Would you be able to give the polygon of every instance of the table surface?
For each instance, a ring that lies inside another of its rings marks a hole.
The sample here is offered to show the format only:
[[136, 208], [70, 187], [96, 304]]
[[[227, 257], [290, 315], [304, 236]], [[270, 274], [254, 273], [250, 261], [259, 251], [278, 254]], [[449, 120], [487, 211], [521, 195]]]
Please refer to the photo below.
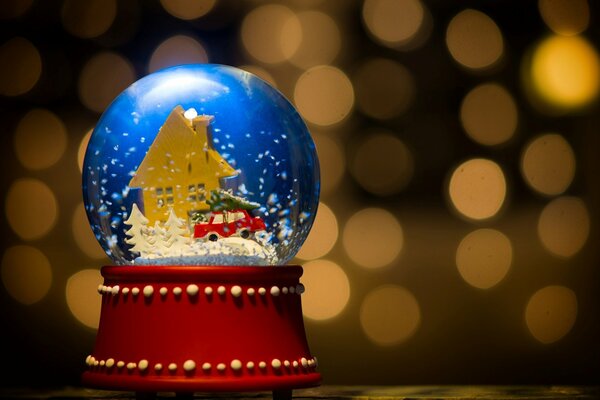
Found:
[[[334, 399], [341, 400], [358, 399], [362, 400], [371, 399], [378, 400], [409, 399], [436, 399], [440, 400], [447, 399], [457, 400], [478, 399], [494, 400], [511, 399], [545, 400], [550, 399], [600, 399], [600, 387], [562, 386], [322, 386], [314, 389], [299, 389], [293, 391], [293, 399]], [[0, 389], [0, 398], [33, 399], [135, 399], [135, 394], [131, 392], [122, 392], [104, 391], [79, 388], [65, 388], [60, 390], [4, 389]], [[193, 399], [271, 399], [271, 392], [261, 392], [259, 393], [195, 393]], [[159, 393], [157, 398], [175, 398], [175, 393]]]

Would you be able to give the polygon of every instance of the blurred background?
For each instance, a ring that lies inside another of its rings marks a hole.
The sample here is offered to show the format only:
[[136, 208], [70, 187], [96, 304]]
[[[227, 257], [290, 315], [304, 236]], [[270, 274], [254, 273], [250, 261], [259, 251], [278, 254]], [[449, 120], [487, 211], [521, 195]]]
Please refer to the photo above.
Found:
[[5, 386], [33, 385], [46, 386], [78, 385], [85, 357], [92, 349], [99, 316], [99, 267], [110, 262], [92, 235], [83, 209], [80, 178], [83, 154], [93, 126], [113, 98], [134, 81], [160, 68], [183, 63], [218, 63], [238, 66], [271, 83], [293, 102], [310, 128], [321, 160], [322, 198], [314, 229], [295, 261], [305, 267], [304, 315], [312, 352], [318, 356], [326, 384], [597, 383], [600, 370], [600, 285], [598, 235], [600, 203], [600, 116], [598, 105], [600, 78], [598, 3], [578, 0], [503, 1], [335, 0], [255, 1], [207, 0], [1, 0], [0, 5], [0, 69], [1, 189], [0, 382]]

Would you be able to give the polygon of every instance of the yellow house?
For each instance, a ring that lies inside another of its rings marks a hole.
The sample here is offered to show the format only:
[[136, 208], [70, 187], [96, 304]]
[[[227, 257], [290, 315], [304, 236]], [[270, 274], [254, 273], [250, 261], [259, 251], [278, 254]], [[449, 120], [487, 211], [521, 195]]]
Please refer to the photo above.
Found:
[[151, 226], [156, 221], [166, 221], [171, 207], [179, 218], [186, 218], [198, 211], [205, 211], [209, 209], [206, 200], [211, 191], [221, 187], [220, 179], [237, 175], [236, 171], [212, 146], [208, 133], [208, 127], [214, 117], [206, 115], [197, 116], [190, 120], [184, 116], [184, 109], [178, 105], [172, 111], [161, 128], [140, 165], [129, 183], [130, 188], [142, 188], [144, 213]]

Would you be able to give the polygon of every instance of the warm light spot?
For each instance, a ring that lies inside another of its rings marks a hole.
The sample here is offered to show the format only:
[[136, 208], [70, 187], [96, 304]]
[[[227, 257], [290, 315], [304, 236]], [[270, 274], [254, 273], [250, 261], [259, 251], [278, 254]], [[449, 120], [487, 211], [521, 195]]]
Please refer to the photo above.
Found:
[[471, 90], [464, 99], [462, 103], [460, 113], [461, 121], [466, 132], [473, 140], [481, 144], [491, 146], [500, 144], [509, 140], [514, 134], [516, 130], [518, 121], [516, 104], [510, 93], [503, 86], [493, 83], [489, 83], [480, 85]]
[[83, 203], [80, 203], [77, 207], [73, 215], [72, 224], [72, 231], [74, 239], [80, 249], [88, 256], [94, 259], [102, 259], [106, 257], [106, 254], [101, 247], [94, 235], [89, 223]]
[[581, 199], [574, 197], [561, 197], [552, 201], [543, 209], [538, 222], [538, 234], [543, 245], [549, 252], [557, 256], [565, 258], [571, 257], [581, 250], [588, 238], [590, 229], [590, 216], [586, 206]]
[[279, 63], [289, 59], [296, 52], [302, 41], [302, 28], [298, 17], [288, 8], [284, 6], [276, 4], [268, 4], [270, 5], [259, 6], [246, 15], [242, 23], [241, 34], [243, 45], [250, 55], [260, 61], [268, 63]]
[[324, 135], [313, 136], [319, 159], [321, 179], [321, 193], [326, 194], [333, 193], [338, 186], [345, 172], [345, 161], [344, 154], [339, 144], [337, 141]]
[[490, 218], [497, 214], [501, 208], [505, 200], [506, 194], [506, 183], [504, 175], [500, 166], [491, 160], [483, 159], [471, 159], [458, 166], [453, 173], [449, 183], [449, 194], [451, 202], [458, 212], [469, 218], [478, 220]]
[[539, 0], [538, 4], [540, 13], [544, 21], [548, 27], [558, 34], [569, 36], [581, 33], [588, 27], [590, 19], [590, 12], [587, 0]]
[[413, 100], [415, 92], [415, 86], [414, 79], [410, 71], [400, 64], [390, 60], [382, 59], [373, 59], [362, 65], [354, 76], [354, 83], [356, 94], [357, 106], [362, 112], [371, 117], [379, 119], [387, 119], [395, 117], [405, 112], [411, 104]]
[[521, 165], [521, 171], [526, 182], [534, 189], [542, 194], [551, 195], [555, 195], [563, 193], [571, 183], [575, 174], [576, 162], [574, 153], [568, 142], [561, 136], [557, 134], [545, 134], [536, 138], [528, 144], [523, 154]]
[[149, 72], [153, 72], [171, 66], [187, 64], [200, 64], [208, 62], [208, 55], [204, 47], [195, 39], [191, 37], [183, 35], [176, 35], [162, 42], [153, 52], [149, 64]]
[[19, 245], [7, 248], [2, 258], [1, 271], [2, 281], [8, 293], [19, 302], [29, 305], [40, 301], [48, 292], [51, 286], [52, 278], [52, 272], [50, 263], [45, 255], [39, 250], [30, 246]]
[[94, 55], [84, 66], [80, 75], [78, 87], [79, 97], [82, 103], [91, 110], [100, 113], [113, 101], [115, 97], [130, 85], [135, 79], [135, 73], [133, 67], [126, 59], [119, 55], [111, 52], [104, 52]]
[[62, 18], [63, 24], [66, 30], [73, 35], [83, 38], [93, 38], [99, 36], [107, 31], [112, 24], [116, 16], [117, 8], [116, 0], [88, 0], [84, 1], [76, 0], [64, 0], [62, 11]]
[[294, 91], [294, 100], [302, 116], [312, 123], [317, 125], [324, 126], [332, 125], [341, 121], [348, 116], [352, 109], [354, 101], [354, 94], [352, 84], [346, 75], [340, 70], [334, 67], [328, 66], [319, 66], [310, 69], [301, 75], [296, 84]]
[[510, 268], [512, 261], [513, 252], [510, 240], [502, 233], [493, 229], [480, 229], [470, 233], [464, 237], [457, 248], [456, 257], [456, 264], [459, 272], [463, 279], [469, 284], [477, 288], [484, 289], [488, 289], [496, 285], [503, 280]]
[[399, 255], [403, 247], [404, 241], [404, 236], [402, 228], [396, 217], [388, 211], [377, 208], [368, 208], [360, 211], [351, 216], [344, 227], [343, 234], [343, 244], [346, 252], [351, 259], [359, 265], [368, 268], [378, 268], [386, 266], [395, 261]]
[[476, 69], [482, 69], [490, 67], [497, 63], [501, 57], [504, 49], [503, 38], [500, 30], [493, 20], [485, 14], [479, 11], [471, 9], [467, 9], [456, 15], [450, 22], [446, 32], [446, 44], [453, 58], [459, 63], [467, 68]]
[[95, 269], [85, 269], [74, 274], [67, 280], [66, 289], [66, 299], [68, 307], [75, 318], [84, 325], [91, 328], [97, 329], [100, 317], [101, 301], [102, 297], [97, 293], [97, 287], [104, 282], [99, 271]]
[[55, 196], [49, 187], [44, 183], [36, 179], [19, 179], [10, 186], [6, 197], [5, 210], [8, 222], [15, 233], [25, 240], [30, 240], [39, 238], [47, 234], [53, 227], [57, 219], [58, 211]]
[[0, 4], [0, 19], [6, 19], [15, 18], [19, 17], [29, 10], [34, 0], [3, 0]]
[[78, 147], [77, 160], [80, 173], [83, 169], [83, 165], [88, 144], [92, 134], [94, 128], [90, 128], [82, 138]]
[[418, 37], [423, 25], [426, 11], [421, 1], [417, 0], [366, 0], [364, 3], [362, 13], [365, 24], [370, 33], [382, 44], [391, 47], [405, 47]]
[[600, 88], [600, 60], [597, 50], [584, 38], [577, 36], [570, 37], [554, 36], [543, 41], [535, 50], [533, 54], [530, 69], [532, 88], [541, 99], [553, 106], [563, 108], [576, 108], [590, 103], [597, 95]]
[[42, 62], [40, 54], [34, 45], [26, 39], [20, 37], [16, 37], [7, 41], [0, 46], [0, 60], [4, 60], [0, 65], [0, 95], [9, 96], [17, 96], [28, 92], [35, 86], [39, 79], [42, 71]]
[[323, 203], [319, 203], [317, 214], [311, 230], [306, 240], [297, 254], [297, 258], [304, 260], [310, 260], [322, 257], [329, 253], [337, 241], [338, 237], [338, 223], [335, 215], [329, 207]]
[[263, 80], [268, 83], [275, 88], [277, 88], [276, 82], [273, 76], [265, 69], [255, 65], [242, 65], [237, 68], [239, 68], [255, 75], [259, 78]]
[[27, 168], [36, 170], [47, 168], [55, 164], [63, 155], [66, 149], [67, 141], [66, 129], [62, 121], [53, 113], [47, 110], [41, 109], [34, 109], [26, 114], [20, 121], [16, 129], [14, 141], [16, 155], [20, 162]]
[[363, 330], [370, 340], [378, 345], [389, 346], [400, 344], [410, 338], [416, 331], [420, 325], [421, 315], [420, 308], [417, 300], [411, 292], [402, 287], [394, 285], [385, 285], [375, 289], [367, 295], [362, 304], [360, 310], [360, 320]]
[[314, 260], [303, 265], [304, 271], [301, 280], [306, 287], [306, 291], [303, 295], [302, 302], [303, 315], [311, 319], [320, 321], [330, 319], [340, 314], [344, 309], [349, 301], [350, 293], [350, 287], [348, 278], [345, 272], [339, 265], [327, 260]]
[[163, 7], [167, 12], [177, 18], [184, 20], [191, 20], [199, 18], [210, 12], [214, 7], [216, 3], [216, 0], [160, 0]]
[[402, 141], [391, 134], [385, 133], [378, 133], [369, 136], [359, 144], [351, 164], [351, 172], [353, 176], [364, 189], [374, 194], [383, 196], [397, 193], [406, 187], [412, 177], [414, 166], [412, 155]]
[[557, 341], [564, 337], [572, 328], [576, 320], [578, 304], [576, 295], [571, 289], [561, 286], [548, 286], [537, 291], [530, 299], [526, 307], [525, 314], [526, 323], [532, 335], [539, 341], [545, 344], [549, 344]]
[[[297, 14], [297, 19], [300, 23], [302, 35], [302, 39], [299, 46], [292, 56], [290, 62], [299, 67], [304, 69], [319, 65], [328, 64], [332, 62], [340, 51], [341, 43], [341, 37], [339, 29], [335, 21], [325, 13], [317, 11], [305, 11]], [[284, 34], [288, 34], [291, 28], [293, 34], [295, 26], [290, 27], [292, 28], [284, 27]], [[287, 23], [296, 24], [296, 20], [292, 18], [287, 20]]]

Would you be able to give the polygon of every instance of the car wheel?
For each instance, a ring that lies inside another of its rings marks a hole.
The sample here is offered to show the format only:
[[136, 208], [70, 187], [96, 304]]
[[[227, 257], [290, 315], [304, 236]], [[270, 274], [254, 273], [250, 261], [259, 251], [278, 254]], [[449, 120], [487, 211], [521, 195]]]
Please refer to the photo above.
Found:
[[218, 235], [214, 233], [212, 233], [208, 235], [208, 240], [214, 242], [216, 242], [218, 239]]
[[244, 239], [248, 239], [250, 235], [250, 232], [246, 229], [244, 229], [240, 231], [240, 237]]

